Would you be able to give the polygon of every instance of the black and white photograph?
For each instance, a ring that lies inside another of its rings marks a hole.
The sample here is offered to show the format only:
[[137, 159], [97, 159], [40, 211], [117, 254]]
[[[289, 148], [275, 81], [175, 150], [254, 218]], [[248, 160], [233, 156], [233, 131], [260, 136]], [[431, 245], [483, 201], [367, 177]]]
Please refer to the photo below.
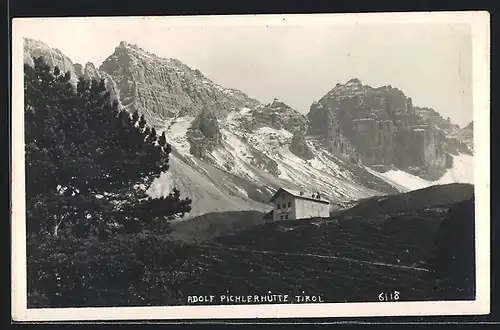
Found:
[[487, 12], [207, 16], [26, 18], [12, 20], [12, 316], [18, 321], [331, 317], [488, 314], [490, 293], [489, 178], [489, 161], [489, 17]]

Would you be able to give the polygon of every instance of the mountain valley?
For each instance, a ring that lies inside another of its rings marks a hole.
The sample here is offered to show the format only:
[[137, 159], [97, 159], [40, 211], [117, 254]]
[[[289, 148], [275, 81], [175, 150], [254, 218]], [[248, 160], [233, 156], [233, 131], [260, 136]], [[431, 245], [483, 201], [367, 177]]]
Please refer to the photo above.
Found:
[[279, 187], [317, 191], [330, 200], [333, 210], [350, 201], [418, 189], [433, 185], [457, 182], [473, 183], [473, 123], [463, 128], [442, 117], [435, 110], [416, 106], [402, 91], [391, 86], [371, 87], [354, 78], [343, 84], [338, 84], [321, 99], [312, 103], [309, 113], [305, 116], [278, 99], [265, 104], [236, 89], [223, 87], [176, 59], [160, 57], [124, 41], [117, 46], [114, 52], [99, 65], [75, 63], [61, 52], [37, 40], [24, 39], [24, 62], [33, 66], [33, 57], [43, 56], [51, 67], [57, 66], [64, 72], [70, 72], [74, 85], [80, 77], [87, 79], [104, 79], [113, 100], [117, 100], [121, 108], [130, 112], [138, 111], [160, 135], [164, 131], [173, 150], [170, 157], [170, 169], [148, 188], [151, 196], [167, 195], [175, 186], [186, 196], [193, 200], [192, 210], [187, 217], [195, 217], [206, 213], [249, 210], [266, 212], [271, 209], [267, 201]]

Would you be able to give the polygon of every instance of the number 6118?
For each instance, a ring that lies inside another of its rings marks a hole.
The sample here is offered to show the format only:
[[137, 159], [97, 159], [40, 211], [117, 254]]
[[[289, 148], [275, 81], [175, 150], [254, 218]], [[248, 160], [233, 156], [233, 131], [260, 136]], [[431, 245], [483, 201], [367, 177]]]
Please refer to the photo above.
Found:
[[382, 292], [378, 295], [378, 299], [380, 302], [395, 301], [399, 300], [400, 298], [400, 292], [396, 291], [395, 291], [388, 293]]

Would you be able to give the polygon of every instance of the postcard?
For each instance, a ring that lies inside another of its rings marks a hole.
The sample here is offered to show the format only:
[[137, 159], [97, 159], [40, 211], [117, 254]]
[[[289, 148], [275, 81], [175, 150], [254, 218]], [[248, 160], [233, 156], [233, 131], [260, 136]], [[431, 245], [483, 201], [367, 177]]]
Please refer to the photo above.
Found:
[[490, 308], [490, 207], [489, 138], [490, 58], [489, 13], [467, 12], [126, 17], [14, 18], [12, 41], [12, 316], [15, 321], [281, 319], [289, 318], [466, 315], [488, 315]]

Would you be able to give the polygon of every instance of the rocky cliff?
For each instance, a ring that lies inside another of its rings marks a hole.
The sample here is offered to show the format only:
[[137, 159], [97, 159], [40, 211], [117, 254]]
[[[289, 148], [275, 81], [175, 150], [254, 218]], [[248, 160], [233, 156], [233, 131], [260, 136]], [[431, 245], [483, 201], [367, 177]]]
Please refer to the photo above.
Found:
[[113, 79], [110, 75], [105, 72], [97, 70], [93, 63], [87, 62], [82, 72], [81, 76], [88, 80], [98, 80], [96, 81], [104, 80], [107, 89], [110, 93], [111, 101], [120, 101], [119, 91]]
[[443, 119], [435, 110], [413, 106], [413, 101], [400, 90], [391, 86], [384, 86], [376, 88], [362, 84], [359, 79], [351, 79], [345, 84], [339, 84], [318, 101], [313, 104], [308, 115], [309, 123], [307, 134], [337, 154], [360, 161], [366, 165], [381, 168], [392, 166], [431, 181], [439, 179], [452, 165], [452, 158], [450, 154], [455, 153], [461, 147], [449, 140], [448, 134], [456, 130], [456, 125], [452, 125], [448, 119]]
[[315, 156], [311, 149], [308, 146], [306, 137], [304, 133], [300, 131], [296, 131], [293, 135], [291, 140], [289, 149], [293, 154], [302, 159], [307, 161], [313, 159]]
[[256, 107], [252, 112], [252, 123], [254, 124], [253, 129], [261, 127], [270, 127], [280, 131], [282, 129], [291, 132], [303, 132], [307, 125], [307, 119], [301, 114], [283, 102], [275, 98], [271, 103], [261, 106]]
[[438, 112], [433, 109], [425, 107], [415, 107], [415, 113], [417, 114], [425, 120], [429, 120], [440, 129], [448, 134], [452, 134], [460, 129], [458, 125], [452, 123], [450, 118], [448, 116], [445, 120]]
[[216, 84], [209, 79], [203, 76], [199, 70], [192, 69], [177, 59], [169, 58], [162, 58], [148, 52], [137, 46], [123, 41], [116, 47], [114, 52], [100, 65], [99, 70], [112, 76], [120, 93], [120, 98], [122, 106], [132, 112], [137, 110], [150, 121], [154, 121], [177, 116], [197, 116], [202, 110], [213, 112], [218, 118], [223, 116], [236, 107], [253, 106], [260, 103], [237, 90], [225, 88]]
[[93, 79], [98, 80], [104, 79], [107, 88], [110, 93], [112, 101], [115, 100], [119, 101], [118, 89], [112, 77], [107, 74], [107, 73], [97, 70], [93, 63], [89, 62], [83, 66], [79, 63], [73, 63], [71, 59], [61, 52], [60, 50], [51, 48], [46, 44], [40, 41], [28, 38], [24, 38], [24, 63], [34, 66], [33, 59], [37, 57], [43, 57], [48, 65], [52, 68], [56, 66], [63, 72], [70, 72], [71, 76], [70, 82], [76, 87], [79, 78], [83, 77], [85, 79], [89, 80]]
[[193, 121], [186, 133], [187, 139], [190, 145], [190, 153], [196, 157], [202, 159], [206, 153], [212, 152], [216, 146], [220, 144], [221, 140], [221, 135], [218, 120], [214, 113], [204, 109], [200, 113]]
[[24, 38], [23, 48], [24, 48], [23, 56], [25, 64], [34, 65], [33, 59], [37, 57], [43, 57], [48, 65], [53, 68], [53, 67], [57, 66], [63, 73], [70, 72], [71, 76], [71, 82], [76, 86], [78, 79], [83, 73], [81, 65], [77, 64], [75, 65], [70, 58], [57, 49], [52, 48], [40, 41], [28, 38]]

